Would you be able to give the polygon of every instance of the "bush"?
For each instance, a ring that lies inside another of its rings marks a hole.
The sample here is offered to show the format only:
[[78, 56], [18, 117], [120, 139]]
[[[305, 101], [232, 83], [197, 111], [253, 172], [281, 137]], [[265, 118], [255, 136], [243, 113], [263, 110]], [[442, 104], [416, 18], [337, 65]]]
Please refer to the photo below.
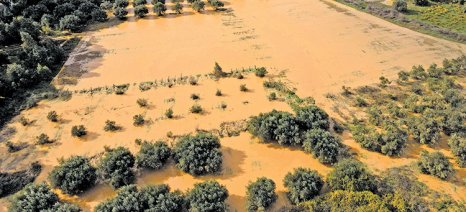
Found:
[[156, 211], [163, 212], [182, 211], [184, 203], [184, 199], [180, 192], [176, 191], [171, 193], [168, 185], [163, 184], [161, 185], [150, 186], [143, 188], [139, 191], [135, 185], [125, 186], [118, 190], [117, 196], [111, 199], [99, 204], [95, 209], [96, 212], [121, 211]]
[[243, 92], [247, 92], [249, 90], [246, 86], [245, 84], [241, 84], [240, 87], [240, 91]]
[[408, 8], [406, 0], [394, 0], [392, 6], [392, 8], [396, 11], [401, 12], [405, 12], [409, 9]]
[[183, 5], [178, 2], [176, 2], [172, 9], [173, 10], [177, 12], [175, 13], [181, 14], [183, 11]]
[[114, 188], [119, 188], [123, 186], [131, 184], [135, 179], [134, 173], [131, 169], [135, 163], [135, 158], [127, 148], [121, 147], [117, 147], [117, 148], [106, 151], [103, 156], [101, 160], [99, 165], [99, 169], [102, 174], [103, 178], [110, 181], [110, 185]]
[[222, 96], [223, 95], [221, 91], [222, 90], [217, 89], [216, 93], [214, 94], [217, 96]]
[[134, 8], [134, 12], [135, 16], [140, 17], [138, 18], [142, 18], [146, 16], [149, 12], [148, 8], [144, 5], [139, 5], [135, 7]]
[[41, 165], [37, 162], [33, 162], [28, 169], [12, 172], [0, 172], [0, 198], [2, 198], [15, 193], [24, 188], [28, 184], [33, 182], [40, 173], [42, 169]]
[[61, 161], [59, 165], [54, 168], [49, 175], [49, 178], [53, 187], [59, 188], [65, 193], [73, 195], [81, 193], [92, 187], [95, 183], [97, 178], [96, 170], [90, 163], [89, 159], [81, 156], [73, 156], [68, 159]]
[[199, 0], [195, 0], [192, 4], [192, 9], [196, 11], [196, 12], [200, 12], [205, 9], [205, 3], [203, 1]]
[[222, 68], [216, 61], [214, 67], [213, 75], [218, 78], [225, 77], [226, 75], [225, 71], [224, 73]]
[[381, 197], [368, 191], [359, 192], [338, 190], [318, 197], [304, 204], [304, 207], [310, 211], [391, 211], [387, 203], [383, 201]]
[[126, 18], [126, 17], [128, 13], [128, 11], [124, 8], [120, 7], [116, 7], [113, 12], [114, 16], [121, 20]]
[[140, 98], [137, 100], [137, 104], [141, 107], [147, 107], [148, 106], [148, 102], [147, 99], [144, 99]]
[[316, 171], [302, 168], [298, 168], [293, 171], [287, 174], [284, 179], [284, 184], [288, 191], [287, 195], [290, 200], [293, 204], [298, 204], [302, 202], [307, 201], [318, 195], [324, 184], [324, 182], [321, 177]]
[[258, 77], [266, 77], [264, 76], [268, 73], [265, 67], [262, 67], [255, 70], [255, 75]]
[[52, 122], [58, 122], [58, 113], [57, 115], [56, 111], [50, 111], [47, 116], [47, 119]]
[[461, 168], [462, 167], [466, 167], [466, 139], [456, 134], [455, 134], [451, 136], [448, 143], [450, 147], [453, 154], [457, 157], [457, 161]]
[[136, 126], [142, 126], [145, 122], [143, 115], [139, 114], [134, 116], [133, 117], [133, 125]]
[[435, 144], [439, 141], [440, 137], [441, 127], [439, 122], [433, 118], [421, 117], [422, 118], [417, 118], [413, 120], [413, 124], [412, 122], [409, 127], [414, 139], [415, 140], [422, 144], [428, 144], [430, 145]]
[[115, 0], [115, 7], [118, 8], [126, 8], [129, 4], [128, 0]]
[[420, 6], [428, 6], [429, 5], [429, 1], [427, 0], [414, 0], [415, 5]]
[[224, 3], [219, 0], [208, 0], [209, 3], [216, 11], [223, 7], [224, 7]]
[[250, 182], [247, 187], [247, 191], [246, 195], [247, 199], [247, 210], [251, 212], [254, 211], [264, 211], [276, 201], [277, 197], [275, 190], [276, 186], [273, 180], [264, 177], [260, 177], [254, 182]]
[[133, 2], [133, 6], [145, 5], [147, 2], [146, 0], [134, 0]]
[[443, 180], [447, 179], [448, 178], [454, 174], [454, 170], [452, 165], [444, 154], [440, 152], [437, 152], [429, 153], [425, 151], [421, 151], [421, 156], [418, 162], [418, 165], [420, 169], [423, 173], [435, 176]]
[[147, 142], [143, 142], [140, 148], [140, 150], [136, 157], [136, 162], [140, 168], [141, 167], [156, 170], [161, 169], [163, 166], [167, 161], [171, 155], [171, 150], [168, 145], [164, 142], [162, 141], [157, 141], [159, 142], [151, 143]]
[[225, 201], [229, 195], [227, 189], [222, 185], [215, 181], [208, 181], [204, 182], [195, 184], [193, 189], [189, 191], [186, 198], [188, 202], [190, 211], [201, 211], [208, 212], [227, 211], [228, 207]]
[[104, 131], [116, 131], [121, 129], [121, 127], [115, 124], [117, 123], [115, 121], [107, 120], [105, 123]]
[[192, 106], [190, 110], [191, 113], [199, 114], [203, 112], [203, 109], [200, 105], [196, 104]]
[[255, 136], [266, 142], [272, 141], [276, 141], [281, 145], [300, 145], [302, 142], [302, 136], [300, 131], [298, 121], [290, 113], [286, 112], [281, 112], [274, 110], [272, 112], [266, 113], [262, 113], [257, 116], [253, 117], [249, 120], [248, 127], [249, 132], [254, 136]]
[[191, 98], [192, 100], [196, 100], [200, 99], [200, 98], [199, 94], [191, 94]]
[[222, 154], [220, 150], [220, 143], [218, 138], [210, 134], [201, 133], [194, 136], [190, 136], [192, 135], [181, 137], [177, 142], [173, 150], [173, 157], [176, 163], [177, 168], [178, 168], [185, 172], [189, 173], [193, 175], [203, 175], [208, 174], [215, 173], [221, 170], [222, 162]]
[[269, 101], [273, 101], [277, 99], [277, 96], [275, 92], [273, 92], [268, 95], [268, 99]]
[[174, 113], [172, 109], [170, 108], [168, 109], [167, 109], [165, 113], [165, 117], [170, 119], [174, 117], [173, 115]]
[[45, 134], [44, 133], [40, 134], [36, 139], [38, 140], [36, 140], [36, 144], [41, 145], [43, 145], [53, 143], [53, 141]]
[[167, 7], [165, 6], [166, 5], [160, 2], [158, 2], [155, 4], [154, 5], [153, 9], [155, 13], [159, 16], [163, 16], [165, 13], [167, 9]]
[[85, 127], [83, 125], [79, 125], [77, 126], [73, 126], [71, 132], [72, 136], [77, 137], [83, 137], [83, 136], [87, 135], [87, 131]]
[[306, 131], [305, 138], [303, 143], [303, 147], [306, 152], [311, 153], [317, 158], [318, 158], [321, 163], [328, 164], [332, 164], [337, 162], [337, 158], [339, 154], [339, 151], [342, 145], [339, 139], [334, 136], [329, 132], [321, 129], [314, 129], [307, 132]]
[[193, 77], [190, 77], [189, 80], [189, 84], [192, 85], [197, 85], [198, 83], [198, 82], [197, 78]]
[[298, 108], [295, 112], [296, 112], [296, 118], [299, 122], [302, 129], [306, 130], [313, 129], [321, 129], [328, 130], [329, 128], [329, 117], [327, 113], [323, 110], [315, 105], [310, 106]]
[[73, 32], [77, 32], [81, 30], [83, 27], [82, 23], [81, 25], [81, 20], [78, 16], [74, 15], [67, 15], [60, 19], [60, 21], [59, 25], [61, 30], [69, 30]]
[[15, 212], [30, 211], [61, 211], [57, 209], [62, 209], [66, 208], [68, 212], [77, 212], [82, 211], [76, 206], [59, 202], [58, 196], [53, 192], [50, 189], [45, 183], [36, 185], [32, 184], [29, 185], [18, 194], [12, 201], [10, 206], [9, 211]]
[[357, 161], [349, 159], [347, 159], [338, 163], [334, 166], [334, 170], [331, 171], [327, 177], [327, 182], [330, 189], [334, 191], [338, 190], [355, 191], [375, 191], [376, 187], [375, 177], [371, 174], [363, 164]]

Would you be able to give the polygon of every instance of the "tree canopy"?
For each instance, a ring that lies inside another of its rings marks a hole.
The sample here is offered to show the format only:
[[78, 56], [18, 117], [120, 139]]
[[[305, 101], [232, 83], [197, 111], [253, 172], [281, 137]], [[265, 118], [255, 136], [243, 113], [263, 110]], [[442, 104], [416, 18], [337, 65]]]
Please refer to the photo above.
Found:
[[251, 212], [254, 211], [264, 211], [276, 201], [277, 197], [275, 190], [276, 186], [274, 181], [265, 177], [262, 177], [253, 182], [250, 182], [247, 186], [247, 191], [246, 195], [247, 199], [247, 210]]
[[205, 182], [194, 184], [194, 188], [189, 191], [186, 197], [187, 199], [190, 211], [201, 211], [210, 212], [227, 211], [228, 207], [225, 202], [229, 195], [227, 189], [222, 185], [215, 181], [207, 181]]
[[53, 169], [49, 174], [49, 178], [53, 187], [58, 187], [64, 192], [72, 195], [81, 193], [86, 190], [92, 187], [95, 183], [97, 178], [96, 169], [92, 166], [87, 158], [80, 156], [73, 156], [65, 160], [59, 162], [61, 163]]

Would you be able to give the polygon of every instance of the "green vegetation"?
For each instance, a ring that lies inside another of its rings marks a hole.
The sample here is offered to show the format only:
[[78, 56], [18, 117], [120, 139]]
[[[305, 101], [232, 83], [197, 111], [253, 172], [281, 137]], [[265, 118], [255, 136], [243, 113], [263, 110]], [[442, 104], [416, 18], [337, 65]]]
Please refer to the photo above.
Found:
[[106, 120], [104, 128], [104, 131], [110, 131], [112, 132], [117, 131], [121, 129], [121, 127], [117, 125], [115, 121], [107, 120]]
[[167, 8], [164, 3], [160, 2], [156, 2], [158, 3], [154, 4], [153, 9], [155, 13], [159, 16], [161, 16], [165, 15], [165, 10], [166, 12]]
[[203, 110], [202, 106], [198, 104], [194, 104], [190, 109], [190, 112], [195, 114], [199, 114], [203, 112]]
[[147, 99], [146, 99], [141, 98], [137, 99], [137, 104], [141, 107], [147, 107], [149, 104], [147, 100]]
[[97, 178], [96, 170], [90, 163], [89, 159], [81, 156], [73, 156], [65, 160], [61, 160], [59, 165], [57, 166], [50, 172], [49, 177], [51, 183], [53, 187], [59, 188], [65, 193], [73, 195], [81, 193], [92, 187], [95, 183]]
[[140, 126], [144, 125], [145, 121], [144, 116], [142, 114], [138, 114], [138, 115], [133, 116], [133, 125], [136, 126]]
[[131, 185], [125, 186], [119, 189], [116, 197], [99, 204], [95, 209], [96, 212], [119, 211], [158, 211], [163, 212], [182, 211], [184, 203], [184, 199], [181, 193], [177, 191], [171, 193], [169, 186], [164, 184], [158, 185], [145, 187], [139, 190], [135, 185]]
[[324, 184], [324, 182], [321, 177], [316, 171], [308, 169], [301, 168], [297, 168], [292, 172], [288, 173], [285, 177], [284, 184], [288, 191], [287, 195], [291, 202], [295, 204], [310, 200], [318, 195]]
[[185, 172], [189, 173], [193, 175], [202, 175], [215, 173], [221, 170], [222, 164], [222, 154], [220, 150], [220, 143], [218, 138], [210, 134], [200, 133], [193, 136], [190, 135], [181, 137], [176, 143], [173, 149], [173, 157], [176, 163], [177, 168], [178, 168]]
[[9, 211], [15, 212], [28, 211], [58, 211], [77, 212], [81, 211], [77, 206], [64, 203], [60, 202], [58, 196], [50, 190], [50, 188], [45, 184], [40, 184], [36, 185], [34, 184], [30, 184], [21, 191], [12, 201], [10, 206]]
[[171, 155], [171, 150], [168, 145], [164, 142], [162, 141], [158, 141], [154, 143], [151, 143], [146, 141], [141, 144], [141, 145], [139, 153], [136, 156], [136, 164], [140, 167], [156, 170], [161, 169], [167, 161]]
[[87, 135], [87, 131], [85, 127], [83, 125], [79, 125], [77, 126], [73, 126], [71, 132], [72, 136], [77, 137], [83, 137], [83, 136]]
[[216, 93], [214, 94], [217, 96], [222, 96], [223, 94], [221, 90], [217, 89]]
[[306, 208], [310, 209], [310, 211], [391, 211], [390, 209], [380, 196], [368, 191], [359, 192], [351, 191], [338, 190], [338, 191], [331, 192], [324, 195], [320, 196], [313, 200], [305, 204]]
[[134, 7], [134, 12], [135, 16], [140, 17], [138, 18], [142, 18], [146, 16], [149, 12], [148, 8], [146, 7], [148, 6], [143, 5], [139, 5]]
[[334, 191], [338, 190], [353, 191], [376, 191], [376, 181], [375, 177], [371, 174], [363, 164], [357, 161], [349, 159], [345, 159], [338, 163], [334, 166], [334, 170], [331, 171], [327, 177], [327, 182], [330, 189]]
[[18, 171], [14, 172], [0, 172], [0, 198], [4, 197], [11, 194], [15, 193], [22, 189], [27, 185], [30, 183], [32, 183], [35, 179], [40, 173], [42, 169], [41, 165], [39, 163], [35, 162], [34, 162], [25, 170]]
[[325, 164], [332, 164], [337, 162], [337, 158], [339, 154], [339, 151], [342, 147], [341, 140], [340, 142], [339, 138], [333, 135], [329, 132], [321, 129], [313, 129], [306, 132], [305, 137], [303, 144], [304, 151], [310, 153], [321, 162]]
[[204, 182], [195, 184], [193, 189], [189, 191], [186, 197], [189, 207], [189, 211], [203, 211], [208, 212], [227, 211], [228, 207], [225, 202], [229, 195], [227, 189], [222, 185], [215, 181], [208, 181]]
[[453, 154], [457, 157], [457, 161], [461, 168], [462, 167], [466, 167], [466, 138], [460, 136], [456, 134], [455, 134], [451, 136], [448, 143], [450, 147]]
[[170, 109], [167, 109], [165, 113], [165, 117], [170, 119], [174, 117], [173, 113], [174, 115], [173, 109], [169, 108]]
[[192, 4], [192, 9], [199, 13], [205, 9], [205, 3], [201, 0], [195, 0]]
[[423, 173], [435, 176], [443, 180], [447, 179], [448, 178], [455, 173], [452, 165], [448, 160], [448, 159], [444, 154], [440, 152], [437, 152], [429, 153], [425, 151], [422, 152], [421, 153], [421, 157], [418, 162], [418, 165], [420, 169]]
[[276, 201], [277, 197], [275, 190], [276, 187], [274, 181], [265, 177], [260, 177], [256, 181], [248, 183], [246, 196], [247, 198], [247, 210], [251, 212], [256, 211], [264, 211]]
[[50, 111], [47, 115], [47, 119], [52, 122], [58, 122], [58, 113], [57, 115], [56, 111]]
[[240, 87], [240, 91], [243, 92], [248, 92], [249, 90], [246, 86], [245, 84], [241, 84]]
[[49, 136], [43, 133], [40, 134], [40, 135], [36, 137], [36, 144], [41, 145], [43, 145], [53, 143], [53, 140], [50, 139]]
[[123, 147], [117, 147], [117, 148], [106, 151], [100, 161], [98, 169], [104, 179], [108, 180], [110, 184], [113, 188], [119, 188], [123, 186], [131, 184], [135, 180], [135, 176], [132, 169], [135, 163], [135, 159], [129, 150]]

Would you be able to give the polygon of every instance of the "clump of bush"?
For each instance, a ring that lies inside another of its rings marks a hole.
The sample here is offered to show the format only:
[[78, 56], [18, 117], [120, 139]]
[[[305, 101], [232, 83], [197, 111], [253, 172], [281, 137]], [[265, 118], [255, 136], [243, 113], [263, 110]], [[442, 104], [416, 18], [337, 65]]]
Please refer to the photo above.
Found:
[[116, 197], [99, 204], [94, 211], [98, 212], [119, 211], [161, 211], [165, 212], [176, 211], [183, 211], [183, 207], [185, 203], [183, 196], [179, 191], [171, 192], [169, 186], [165, 184], [150, 186], [143, 188], [139, 190], [135, 185], [131, 185], [125, 186], [119, 189]]
[[41, 145], [43, 145], [53, 143], [53, 140], [50, 139], [48, 135], [47, 137], [47, 135], [43, 133], [41, 134], [40, 135], [36, 137], [36, 144]]
[[87, 131], [85, 127], [83, 125], [79, 125], [77, 126], [73, 126], [71, 132], [72, 136], [77, 137], [83, 137], [83, 136], [87, 135]]
[[19, 119], [19, 123], [20, 121], [21, 125], [26, 126], [30, 124], [32, 122], [30, 120], [23, 116]]
[[440, 152], [435, 152], [429, 153], [425, 151], [421, 151], [421, 157], [418, 162], [418, 165], [420, 169], [423, 173], [435, 176], [443, 180], [447, 179], [448, 178], [454, 174], [454, 170], [452, 165], [444, 154]]
[[52, 122], [58, 122], [58, 115], [56, 111], [50, 111], [47, 115], [47, 119]]
[[136, 156], [136, 164], [140, 167], [156, 170], [161, 169], [167, 161], [171, 155], [171, 150], [168, 145], [164, 142], [162, 141], [158, 141], [154, 143], [151, 143], [146, 141], [141, 144], [141, 145], [139, 153]]
[[346, 159], [339, 162], [335, 165], [333, 170], [328, 174], [327, 178], [327, 182], [330, 189], [334, 191], [338, 190], [353, 191], [376, 191], [376, 179], [367, 169], [362, 163], [351, 159]]
[[191, 94], [191, 99], [194, 100], [199, 100], [200, 98], [199, 94]]
[[41, 165], [37, 162], [33, 162], [28, 169], [14, 172], [0, 172], [0, 199], [8, 195], [13, 194], [24, 188], [28, 184], [33, 182], [40, 173], [42, 169]]
[[135, 16], [140, 17], [138, 18], [142, 18], [146, 16], [149, 12], [148, 8], [144, 5], [138, 5], [134, 7], [134, 12]]
[[137, 104], [141, 107], [147, 107], [148, 106], [148, 102], [147, 99], [140, 98], [137, 100]]
[[214, 94], [217, 96], [222, 96], [223, 95], [221, 90], [217, 89], [216, 93]]
[[408, 6], [406, 0], [394, 0], [392, 6], [395, 11], [402, 12], [406, 12], [408, 10]]
[[296, 114], [296, 118], [299, 123], [301, 128], [305, 130], [314, 129], [319, 129], [328, 130], [329, 128], [329, 117], [327, 113], [323, 110], [315, 105], [305, 107], [301, 107], [295, 110]]
[[261, 77], [261, 78], [266, 76], [267, 72], [268, 73], [265, 67], [260, 67], [262, 68], [258, 68], [255, 70], [255, 74], [257, 77]]
[[207, 211], [211, 212], [220, 211], [228, 211], [228, 206], [225, 202], [229, 195], [227, 189], [222, 185], [215, 181], [212, 180], [204, 182], [195, 184], [193, 189], [188, 192], [186, 199], [188, 202], [190, 212], [191, 211]]
[[221, 66], [216, 62], [215, 62], [213, 74], [215, 77], [220, 78], [225, 77], [227, 75], [223, 70]]
[[165, 113], [165, 117], [171, 119], [174, 117], [173, 113], [174, 115], [173, 109], [170, 108], [166, 110]]
[[306, 132], [305, 137], [303, 144], [303, 147], [306, 152], [311, 153], [315, 157], [322, 163], [327, 164], [332, 164], [337, 162], [337, 158], [339, 154], [339, 152], [342, 147], [341, 141], [337, 137], [333, 136], [330, 132], [320, 129], [313, 129]]
[[197, 78], [194, 77], [190, 77], [189, 80], [189, 84], [195, 86], [193, 85], [198, 85], [198, 81]]
[[50, 181], [53, 187], [60, 188], [64, 193], [73, 195], [81, 193], [92, 187], [95, 184], [97, 177], [96, 169], [91, 165], [89, 159], [81, 156], [73, 156], [68, 159], [60, 161], [60, 164], [53, 169], [49, 175]]
[[190, 110], [191, 113], [199, 114], [203, 112], [203, 108], [200, 106], [202, 105], [196, 104], [192, 106]]
[[135, 181], [135, 177], [132, 168], [135, 163], [135, 158], [127, 148], [122, 147], [118, 147], [114, 149], [110, 149], [105, 152], [99, 164], [99, 169], [104, 179], [108, 180], [113, 188], [119, 188], [123, 186], [128, 185]]
[[269, 94], [268, 97], [269, 101], [273, 101], [277, 99], [277, 96], [275, 92], [273, 92]]
[[219, 139], [211, 134], [200, 133], [193, 136], [191, 135], [181, 137], [176, 143], [173, 149], [173, 159], [175, 160], [177, 168], [178, 168], [185, 172], [189, 173], [193, 175], [203, 175], [208, 174], [215, 173], [221, 170], [222, 164], [222, 154], [220, 150], [220, 144]]
[[448, 143], [450, 147], [453, 154], [457, 157], [457, 161], [461, 168], [466, 166], [466, 139], [463, 137], [459, 135], [455, 134], [453, 134], [450, 138]]
[[321, 177], [316, 171], [308, 169], [302, 168], [297, 168], [292, 172], [288, 173], [285, 177], [284, 182], [285, 187], [288, 189], [288, 194], [287, 192], [288, 197], [292, 203], [297, 204], [311, 199], [318, 195], [324, 184], [324, 182]]
[[106, 120], [104, 128], [104, 131], [113, 131], [111, 132], [117, 131], [121, 129], [121, 127], [117, 125], [115, 121], [107, 120]]
[[302, 142], [302, 133], [300, 130], [298, 122], [290, 113], [273, 110], [268, 113], [262, 113], [257, 116], [251, 118], [248, 124], [248, 129], [251, 134], [257, 137], [266, 142], [273, 141], [277, 141], [281, 145], [300, 145]]
[[250, 90], [246, 87], [246, 85], [245, 84], [241, 84], [240, 87], [240, 91], [242, 92], [246, 92]]
[[251, 212], [258, 211], [264, 211], [276, 201], [277, 197], [275, 190], [276, 186], [274, 181], [265, 177], [260, 177], [256, 181], [248, 183], [246, 196], [247, 198], [247, 210]]
[[144, 125], [145, 121], [144, 116], [140, 114], [133, 116], [133, 122], [134, 126], [140, 126]]

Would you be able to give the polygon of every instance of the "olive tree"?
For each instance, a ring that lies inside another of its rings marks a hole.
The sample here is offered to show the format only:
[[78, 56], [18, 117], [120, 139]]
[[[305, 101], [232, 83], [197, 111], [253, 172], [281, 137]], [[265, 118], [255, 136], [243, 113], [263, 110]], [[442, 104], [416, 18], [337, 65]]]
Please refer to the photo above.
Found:
[[375, 178], [367, 169], [362, 163], [351, 159], [347, 159], [341, 161], [335, 165], [333, 170], [328, 174], [327, 178], [327, 182], [331, 190], [363, 191], [373, 191], [376, 189]]
[[165, 6], [166, 5], [160, 2], [158, 2], [155, 4], [154, 5], [153, 9], [155, 13], [159, 16], [163, 16], [165, 13], [167, 9], [167, 7]]
[[247, 200], [247, 210], [252, 212], [253, 211], [264, 211], [276, 201], [277, 197], [275, 190], [276, 186], [274, 181], [265, 177], [262, 177], [253, 182], [250, 182], [247, 186], [247, 194], [246, 192]]
[[453, 154], [457, 157], [457, 161], [461, 168], [462, 167], [466, 167], [466, 138], [456, 134], [453, 134], [450, 138], [448, 143], [450, 147]]
[[220, 171], [222, 166], [222, 154], [220, 150], [220, 143], [218, 137], [212, 135], [212, 134], [200, 133], [193, 136], [190, 135], [182, 137], [177, 141], [173, 149], [173, 157], [176, 163], [177, 168], [178, 168], [185, 172], [189, 173], [193, 175], [201, 175], [213, 173]]
[[251, 118], [248, 124], [248, 129], [251, 134], [259, 138], [264, 141], [275, 141], [282, 145], [298, 145], [302, 143], [302, 137], [298, 121], [289, 113], [274, 110], [268, 113], [262, 113], [257, 116]]
[[135, 158], [127, 148], [122, 147], [118, 147], [114, 149], [111, 149], [105, 152], [101, 160], [98, 168], [101, 173], [103, 178], [109, 180], [111, 187], [118, 188], [127, 185], [131, 184], [135, 179], [134, 173], [131, 168], [135, 165]]
[[420, 169], [423, 173], [435, 176], [443, 180], [444, 180], [450, 177], [454, 172], [453, 166], [452, 165], [444, 154], [440, 152], [435, 152], [429, 153], [425, 151], [421, 151], [421, 156], [418, 162], [418, 165]]
[[171, 150], [168, 145], [164, 142], [162, 141], [158, 141], [154, 143], [151, 143], [146, 141], [142, 143], [139, 153], [136, 156], [136, 162], [140, 168], [141, 167], [156, 170], [162, 168], [169, 158], [171, 154]]
[[336, 162], [339, 154], [339, 150], [341, 149], [342, 145], [340, 140], [329, 132], [321, 129], [313, 129], [306, 132], [304, 141], [303, 142], [303, 147], [306, 152], [312, 153], [314, 157], [318, 158], [320, 162], [327, 164], [332, 164]]
[[73, 195], [81, 193], [92, 187], [95, 183], [97, 178], [96, 170], [90, 163], [89, 159], [81, 156], [73, 156], [68, 159], [60, 161], [60, 164], [53, 169], [49, 175], [49, 178], [53, 187], [59, 188], [65, 193]]
[[315, 105], [299, 108], [295, 111], [296, 113], [296, 117], [299, 122], [301, 127], [306, 130], [319, 128], [322, 129], [329, 129], [329, 117], [327, 113], [323, 110]]
[[144, 5], [138, 5], [134, 7], [134, 12], [135, 16], [140, 17], [138, 18], [142, 18], [146, 16], [149, 12], [148, 8]]
[[301, 168], [297, 168], [292, 172], [288, 173], [285, 177], [284, 184], [288, 191], [287, 195], [292, 203], [297, 204], [302, 202], [307, 201], [318, 195], [324, 184], [322, 178], [316, 171], [309, 169]]
[[222, 185], [215, 181], [213, 180], [195, 184], [193, 189], [190, 190], [185, 198], [187, 199], [190, 211], [199, 211], [210, 212], [227, 211], [228, 207], [225, 201], [229, 195], [226, 187]]

